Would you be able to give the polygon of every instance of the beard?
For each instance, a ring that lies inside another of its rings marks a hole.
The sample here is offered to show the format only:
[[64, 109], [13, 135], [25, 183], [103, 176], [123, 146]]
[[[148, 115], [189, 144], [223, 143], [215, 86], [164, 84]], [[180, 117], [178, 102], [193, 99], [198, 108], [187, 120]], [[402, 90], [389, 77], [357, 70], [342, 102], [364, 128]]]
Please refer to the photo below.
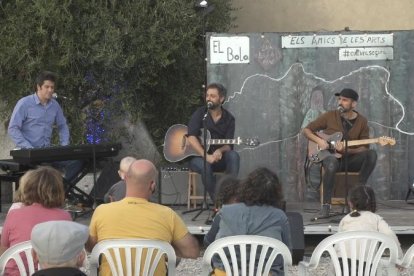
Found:
[[206, 103], [211, 103], [211, 107], [208, 109], [212, 110], [215, 110], [221, 107], [221, 103], [220, 102], [216, 103], [216, 102], [215, 102], [210, 101]]

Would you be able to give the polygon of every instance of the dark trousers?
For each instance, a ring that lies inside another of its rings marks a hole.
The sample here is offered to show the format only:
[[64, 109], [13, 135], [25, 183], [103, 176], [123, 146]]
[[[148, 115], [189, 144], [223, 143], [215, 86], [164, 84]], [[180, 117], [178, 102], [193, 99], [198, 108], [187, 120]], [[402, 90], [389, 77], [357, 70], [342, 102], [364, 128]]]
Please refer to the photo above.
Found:
[[[374, 169], [376, 164], [377, 156], [376, 151], [372, 150], [367, 150], [360, 153], [349, 155], [347, 159], [348, 163], [348, 172], [359, 172], [359, 185], [365, 185], [369, 177]], [[345, 169], [345, 156], [338, 160], [335, 156], [329, 156], [322, 161], [322, 165], [324, 169], [323, 184], [324, 193], [323, 196], [323, 203], [331, 203], [332, 192], [334, 187], [335, 175], [336, 172], [343, 172]]]
[[230, 150], [232, 151], [225, 152], [221, 160], [215, 163], [211, 164], [207, 162], [206, 171], [206, 183], [204, 183], [204, 161], [202, 157], [193, 157], [190, 162], [189, 166], [191, 170], [200, 174], [206, 189], [210, 197], [214, 202], [215, 198], [215, 192], [216, 180], [213, 172], [224, 172], [232, 176], [237, 177], [239, 170], [240, 163], [240, 159], [239, 155], [236, 151]]

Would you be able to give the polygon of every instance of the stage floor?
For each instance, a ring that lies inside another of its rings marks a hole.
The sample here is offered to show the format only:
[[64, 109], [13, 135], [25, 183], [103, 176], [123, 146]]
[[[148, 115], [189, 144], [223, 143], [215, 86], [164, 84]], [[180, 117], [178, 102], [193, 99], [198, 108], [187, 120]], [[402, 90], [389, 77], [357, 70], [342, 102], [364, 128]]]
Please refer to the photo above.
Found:
[[[320, 206], [319, 203], [313, 202], [300, 203], [294, 202], [288, 202], [286, 206], [286, 212], [297, 212], [302, 215], [305, 235], [328, 235], [336, 232], [340, 219], [344, 216], [342, 207], [338, 205], [333, 206], [333, 212], [330, 218], [317, 219]], [[393, 200], [391, 201], [383, 201], [377, 202], [377, 213], [385, 219], [385, 220], [398, 235], [410, 235], [414, 234], [414, 202], [410, 201], [407, 203], [401, 200]], [[182, 211], [187, 210], [186, 206], [175, 206], [174, 208], [183, 218], [191, 233], [202, 235], [208, 231], [210, 226], [205, 224], [209, 211], [203, 211], [196, 220], [192, 220], [197, 213], [197, 212], [182, 214]]]
[[[286, 203], [286, 212], [297, 212], [301, 214], [303, 218], [304, 232], [305, 236], [312, 235], [328, 235], [336, 232], [340, 220], [343, 216], [341, 206], [333, 206], [333, 211], [339, 215], [326, 218], [314, 220], [318, 215], [319, 207], [319, 203], [315, 202], [307, 202], [303, 203], [291, 202]], [[381, 201], [377, 202], [377, 214], [381, 215], [396, 233], [398, 235], [414, 235], [414, 201], [407, 202], [400, 200], [393, 200], [391, 201]], [[209, 211], [203, 211], [194, 221], [193, 218], [199, 212], [194, 212], [183, 214], [182, 212], [187, 210], [187, 206], [170, 206], [181, 216], [192, 234], [199, 235], [203, 235], [210, 229], [210, 225], [205, 224], [209, 215]], [[91, 212], [78, 215], [75, 220], [80, 223], [88, 225], [91, 217]], [[10, 204], [3, 204], [0, 216], [0, 227], [4, 224], [5, 217]]]

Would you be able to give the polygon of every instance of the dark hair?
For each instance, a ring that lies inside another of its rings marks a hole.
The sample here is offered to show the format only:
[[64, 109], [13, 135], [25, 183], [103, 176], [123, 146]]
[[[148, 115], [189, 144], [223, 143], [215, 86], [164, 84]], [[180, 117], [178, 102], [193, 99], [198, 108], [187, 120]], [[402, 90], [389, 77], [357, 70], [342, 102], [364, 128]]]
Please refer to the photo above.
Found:
[[43, 85], [46, 80], [50, 81], [54, 83], [56, 82], [56, 76], [53, 72], [47, 71], [42, 71], [37, 77], [35, 83], [36, 81], [36, 85], [41, 86]]
[[352, 212], [350, 215], [353, 217], [361, 216], [360, 215], [359, 211], [368, 211], [375, 212], [376, 210], [376, 203], [375, 194], [372, 188], [369, 187], [364, 185], [359, 185], [351, 189], [348, 199], [349, 201], [352, 205]]
[[216, 199], [216, 203], [218, 207], [220, 207], [224, 204], [227, 204], [231, 202], [231, 200], [237, 199], [239, 186], [240, 182], [237, 178], [230, 176], [224, 176], [219, 182], [219, 189], [217, 193]]
[[206, 91], [210, 89], [217, 89], [219, 93], [219, 96], [222, 97], [226, 98], [227, 92], [226, 88], [221, 84], [219, 83], [213, 83], [209, 84], [206, 88]]
[[282, 187], [276, 174], [270, 170], [266, 168], [262, 167], [252, 171], [242, 183], [239, 194], [239, 201], [244, 203], [249, 206], [256, 205], [267, 205], [279, 208], [282, 208], [283, 195], [282, 191]]

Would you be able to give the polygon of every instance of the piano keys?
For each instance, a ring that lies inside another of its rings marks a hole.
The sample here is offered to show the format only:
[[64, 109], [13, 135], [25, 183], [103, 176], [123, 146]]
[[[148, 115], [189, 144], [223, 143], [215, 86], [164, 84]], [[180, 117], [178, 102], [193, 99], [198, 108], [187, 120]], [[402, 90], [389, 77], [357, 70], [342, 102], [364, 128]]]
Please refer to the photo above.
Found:
[[11, 150], [10, 153], [14, 160], [20, 164], [29, 165], [37, 164], [45, 162], [50, 162], [70, 160], [95, 160], [100, 158], [116, 156], [121, 148], [121, 144], [106, 143], [108, 144], [87, 144], [79, 145], [57, 146], [41, 148], [21, 149]]

